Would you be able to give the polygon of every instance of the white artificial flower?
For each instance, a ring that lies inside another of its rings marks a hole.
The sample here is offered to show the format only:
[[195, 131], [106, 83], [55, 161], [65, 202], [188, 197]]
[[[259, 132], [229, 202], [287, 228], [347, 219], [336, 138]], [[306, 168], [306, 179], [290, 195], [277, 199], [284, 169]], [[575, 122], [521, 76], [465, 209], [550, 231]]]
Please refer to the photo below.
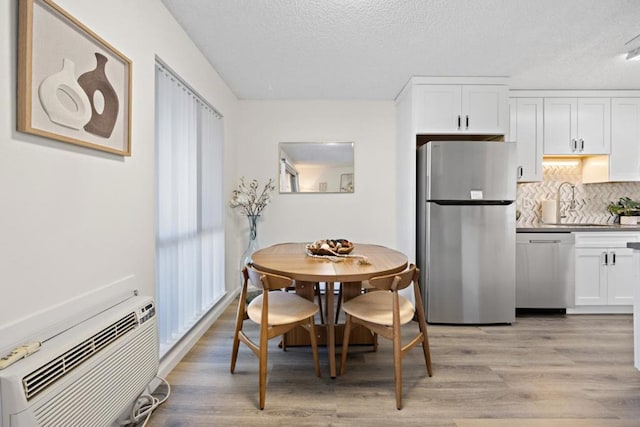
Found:
[[254, 179], [247, 186], [243, 177], [241, 177], [238, 189], [233, 190], [230, 202], [230, 207], [237, 208], [245, 215], [259, 215], [261, 212], [271, 200], [270, 192], [274, 190], [275, 186], [271, 178], [266, 184], [259, 196], [257, 190], [259, 187], [258, 181]]

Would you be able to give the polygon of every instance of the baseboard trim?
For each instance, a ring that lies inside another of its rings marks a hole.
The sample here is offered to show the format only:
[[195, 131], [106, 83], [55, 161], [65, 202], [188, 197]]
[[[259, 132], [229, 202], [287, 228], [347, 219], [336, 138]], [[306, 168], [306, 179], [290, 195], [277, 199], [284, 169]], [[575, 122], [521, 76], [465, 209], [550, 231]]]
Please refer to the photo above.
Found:
[[633, 306], [629, 305], [630, 306], [577, 306], [573, 308], [567, 308], [566, 313], [569, 314], [633, 314]]

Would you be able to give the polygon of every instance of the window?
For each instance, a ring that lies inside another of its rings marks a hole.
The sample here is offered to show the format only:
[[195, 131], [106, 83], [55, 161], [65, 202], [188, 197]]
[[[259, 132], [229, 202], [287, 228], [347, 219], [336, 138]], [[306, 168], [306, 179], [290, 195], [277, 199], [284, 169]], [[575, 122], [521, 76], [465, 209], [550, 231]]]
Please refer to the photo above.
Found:
[[281, 161], [281, 174], [280, 172], [281, 180], [281, 184], [280, 186], [281, 192], [299, 192], [299, 176], [298, 172], [293, 165], [283, 158]]
[[156, 279], [161, 357], [224, 295], [224, 211], [223, 188], [223, 118], [163, 64], [156, 63], [156, 115], [155, 119], [156, 201]]

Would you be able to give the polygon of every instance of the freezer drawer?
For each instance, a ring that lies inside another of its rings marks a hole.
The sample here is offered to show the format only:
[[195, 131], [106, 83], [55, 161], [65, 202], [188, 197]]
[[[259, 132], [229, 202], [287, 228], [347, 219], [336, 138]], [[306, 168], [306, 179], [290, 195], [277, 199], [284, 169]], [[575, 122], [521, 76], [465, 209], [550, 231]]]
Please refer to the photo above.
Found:
[[433, 203], [427, 203], [428, 233], [427, 251], [426, 295], [429, 323], [475, 324], [512, 323], [515, 319], [515, 204], [486, 206], [468, 205], [444, 206]]
[[518, 233], [516, 240], [516, 308], [552, 309], [563, 309], [574, 306], [575, 302], [574, 296], [575, 290], [574, 277], [575, 273], [574, 262], [575, 258], [574, 237], [572, 233]]

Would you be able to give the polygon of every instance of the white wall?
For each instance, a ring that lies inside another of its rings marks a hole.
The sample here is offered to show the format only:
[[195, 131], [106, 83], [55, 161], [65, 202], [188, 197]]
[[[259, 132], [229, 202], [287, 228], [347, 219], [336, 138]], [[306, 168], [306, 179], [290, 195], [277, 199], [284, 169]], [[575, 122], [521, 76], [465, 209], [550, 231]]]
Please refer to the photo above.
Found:
[[[133, 64], [132, 157], [120, 157], [15, 131], [16, 100], [17, 0], [0, 0], [0, 291], [0, 328], [20, 318], [132, 275], [142, 293], [155, 295], [154, 229], [154, 63], [156, 54], [225, 116], [225, 176], [235, 177], [236, 148], [237, 99], [171, 16], [159, 0], [109, 0], [56, 0], [59, 5], [131, 59]], [[239, 252], [235, 239], [227, 237], [230, 252]], [[227, 265], [237, 266], [239, 256], [235, 255], [227, 259]], [[226, 194], [235, 185], [234, 178], [226, 182]], [[234, 222], [227, 220], [231, 227], [229, 233], [234, 235]]]
[[325, 192], [341, 192], [341, 180], [343, 174], [352, 174], [354, 169], [350, 166], [312, 165], [297, 165], [296, 168], [299, 172], [299, 176], [300, 191], [313, 192], [319, 192], [320, 183], [326, 183], [326, 188]]
[[[318, 142], [329, 141], [355, 142], [355, 169], [354, 178], [355, 194], [280, 194], [276, 191], [272, 203], [266, 207], [258, 225], [258, 239], [262, 247], [282, 241], [310, 241], [326, 238], [344, 238], [357, 242], [382, 244], [392, 247], [396, 246], [395, 171], [395, 108], [394, 101], [240, 101], [239, 153], [238, 174], [252, 179], [256, 177], [262, 185], [271, 177], [278, 183], [278, 143], [285, 141]], [[242, 244], [246, 244], [248, 237], [248, 222], [238, 214], [235, 221], [243, 227]]]

